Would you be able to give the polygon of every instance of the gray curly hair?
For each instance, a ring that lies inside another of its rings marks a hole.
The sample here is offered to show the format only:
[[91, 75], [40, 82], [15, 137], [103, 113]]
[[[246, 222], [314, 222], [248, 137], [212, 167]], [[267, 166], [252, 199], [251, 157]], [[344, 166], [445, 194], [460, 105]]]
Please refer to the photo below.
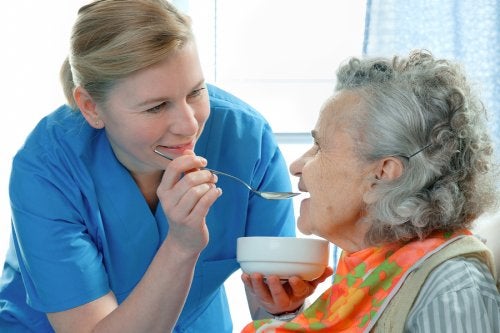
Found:
[[405, 169], [402, 176], [392, 181], [380, 181], [376, 187], [375, 202], [367, 206], [367, 218], [373, 223], [365, 238], [369, 245], [395, 241], [404, 241], [416, 238], [424, 238], [436, 230], [451, 231], [470, 227], [476, 217], [496, 206], [496, 173], [494, 169], [493, 146], [486, 124], [486, 110], [481, 102], [473, 93], [460, 66], [447, 60], [435, 59], [428, 51], [414, 51], [406, 58], [380, 58], [364, 59], [352, 58], [338, 69], [336, 91], [347, 90], [353, 91], [360, 96], [364, 107], [362, 112], [354, 117], [350, 132], [357, 143], [357, 152], [364, 161], [375, 161], [388, 156], [395, 156], [401, 159]]

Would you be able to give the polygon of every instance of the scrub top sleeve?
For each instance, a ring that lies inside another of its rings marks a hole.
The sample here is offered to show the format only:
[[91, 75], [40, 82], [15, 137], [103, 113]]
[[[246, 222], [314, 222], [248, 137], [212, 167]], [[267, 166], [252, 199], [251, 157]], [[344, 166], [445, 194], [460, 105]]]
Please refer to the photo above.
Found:
[[67, 170], [64, 161], [34, 157], [25, 153], [14, 160], [10, 186], [10, 193], [13, 218], [13, 235], [20, 269], [27, 292], [27, 302], [38, 311], [47, 312], [56, 312], [69, 309], [89, 302], [109, 292], [108, 280], [102, 263], [102, 259], [87, 225], [89, 221], [87, 212], [93, 209], [86, 206], [86, 201], [78, 184]]
[[[252, 196], [249, 203], [246, 236], [295, 236], [295, 220], [292, 200], [265, 200], [256, 196]], [[254, 180], [261, 180], [258, 182], [252, 182], [252, 185], [256, 186], [263, 190], [278, 191], [291, 191], [291, 184], [288, 169], [279, 147], [275, 141], [274, 136], [269, 126], [265, 126], [262, 135], [261, 154], [261, 158], [256, 167]]]

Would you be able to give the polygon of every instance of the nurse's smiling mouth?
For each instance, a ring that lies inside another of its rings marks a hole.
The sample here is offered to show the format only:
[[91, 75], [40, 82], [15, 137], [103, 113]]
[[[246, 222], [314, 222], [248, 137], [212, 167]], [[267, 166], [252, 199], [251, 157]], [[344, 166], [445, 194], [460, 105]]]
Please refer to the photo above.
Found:
[[194, 142], [191, 142], [183, 144], [167, 146], [161, 145], [154, 146], [152, 147], [155, 152], [167, 155], [168, 156], [174, 158], [182, 155], [184, 151], [189, 150], [194, 150], [194, 146], [195, 146]]

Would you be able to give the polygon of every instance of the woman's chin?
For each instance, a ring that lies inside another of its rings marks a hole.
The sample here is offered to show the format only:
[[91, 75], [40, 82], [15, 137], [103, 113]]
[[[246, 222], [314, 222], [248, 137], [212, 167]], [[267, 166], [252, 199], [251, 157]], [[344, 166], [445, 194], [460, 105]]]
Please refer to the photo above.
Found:
[[297, 219], [297, 227], [301, 233], [308, 235], [311, 235], [311, 229], [309, 223], [308, 224], [309, 218], [309, 199], [307, 198], [303, 200], [302, 200], [300, 204], [300, 211], [299, 215]]
[[299, 231], [303, 234], [307, 235], [311, 235], [312, 233], [308, 224], [304, 220], [300, 215], [297, 220], [297, 227]]

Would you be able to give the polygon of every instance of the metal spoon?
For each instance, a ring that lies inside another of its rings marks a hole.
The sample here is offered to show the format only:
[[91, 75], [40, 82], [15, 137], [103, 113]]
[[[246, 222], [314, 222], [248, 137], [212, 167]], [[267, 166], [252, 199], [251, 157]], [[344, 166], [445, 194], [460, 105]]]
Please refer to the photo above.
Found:
[[[278, 192], [260, 191], [253, 188], [248, 184], [242, 180], [232, 175], [219, 171], [208, 168], [203, 168], [204, 170], [208, 170], [214, 174], [226, 176], [235, 180], [239, 182], [245, 186], [252, 192], [262, 197], [263, 198], [272, 200], [287, 199], [296, 196], [302, 193], [290, 192]], [[167, 159], [172, 161], [173, 158], [163, 153], [156, 148], [153, 150], [157, 154]]]

